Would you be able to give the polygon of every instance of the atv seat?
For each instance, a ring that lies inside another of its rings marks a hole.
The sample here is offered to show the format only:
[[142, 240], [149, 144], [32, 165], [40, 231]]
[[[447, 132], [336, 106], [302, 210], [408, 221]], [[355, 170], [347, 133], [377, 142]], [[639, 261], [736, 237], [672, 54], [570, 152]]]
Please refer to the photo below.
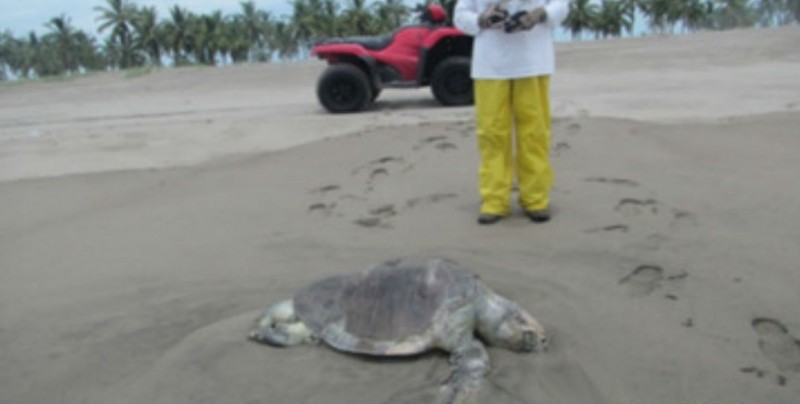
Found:
[[324, 40], [319, 42], [318, 45], [333, 44], [357, 44], [367, 49], [379, 51], [389, 46], [392, 42], [394, 35], [394, 33], [381, 36], [362, 36], [339, 38], [333, 38]]

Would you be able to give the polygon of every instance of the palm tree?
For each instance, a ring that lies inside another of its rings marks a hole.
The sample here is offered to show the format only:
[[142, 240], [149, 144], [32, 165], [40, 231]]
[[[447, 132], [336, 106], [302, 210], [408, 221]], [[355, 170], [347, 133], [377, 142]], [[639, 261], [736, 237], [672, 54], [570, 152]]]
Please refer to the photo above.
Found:
[[269, 38], [270, 48], [275, 52], [277, 52], [277, 56], [281, 59], [291, 58], [297, 55], [299, 48], [295, 30], [292, 24], [282, 21], [278, 21], [272, 25]]
[[345, 10], [341, 19], [347, 35], [370, 35], [375, 33], [373, 18], [366, 8], [366, 4], [365, 0], [350, 0], [350, 6]]
[[307, 0], [293, 0], [292, 3], [293, 11], [291, 15], [291, 24], [294, 28], [297, 40], [301, 43], [306, 44], [313, 36], [311, 24], [309, 24], [309, 17], [311, 13]]
[[789, 13], [794, 19], [795, 23], [800, 23], [800, 0], [787, 0], [787, 8]]
[[204, 28], [200, 17], [192, 13], [187, 14], [186, 33], [185, 39], [186, 38], [184, 50], [186, 58], [189, 63], [203, 63], [202, 59], [202, 45], [205, 35]]
[[243, 27], [249, 46], [249, 61], [255, 61], [257, 52], [264, 46], [263, 30], [264, 26], [270, 18], [269, 14], [258, 10], [253, 1], [241, 2], [242, 11], [238, 16], [239, 22]]
[[701, 28], [711, 26], [711, 19], [714, 9], [713, 0], [687, 0], [681, 19], [685, 30], [688, 32], [693, 32]]
[[74, 73], [79, 71], [79, 66], [76, 55], [77, 45], [76, 33], [74, 29], [70, 24], [69, 19], [66, 15], [62, 14], [62, 16], [54, 17], [45, 25], [53, 31], [48, 36], [48, 41], [52, 41], [52, 51], [56, 54], [53, 56], [58, 59], [59, 65], [56, 69], [58, 74], [67, 73]]
[[189, 40], [189, 19], [190, 13], [176, 4], [169, 10], [171, 19], [163, 23], [162, 28], [166, 39], [165, 43], [167, 48], [171, 50], [174, 62], [174, 66], [179, 66], [185, 63], [186, 59], [185, 54]]
[[590, 0], [575, 0], [569, 3], [569, 13], [563, 24], [571, 33], [573, 39], [577, 38], [580, 39], [583, 31], [590, 30], [594, 26], [594, 22], [598, 17], [598, 6]]
[[85, 70], [92, 71], [102, 70], [106, 68], [106, 65], [101, 52], [99, 51], [96, 40], [93, 36], [87, 35], [83, 30], [78, 30], [75, 35], [75, 54], [79, 65]]
[[122, 46], [116, 41], [110, 38], [106, 38], [102, 46], [102, 50], [101, 51], [104, 59], [104, 63], [109, 67], [113, 69], [117, 69], [121, 67], [120, 62], [123, 57], [123, 51]]
[[209, 15], [202, 15], [192, 19], [191, 28], [192, 34], [191, 36], [193, 40], [191, 46], [198, 62], [207, 65], [215, 65], [217, 61], [217, 54], [220, 52], [223, 27], [222, 11], [216, 11]]
[[[372, 7], [376, 22], [378, 32], [386, 32], [393, 31], [400, 27], [408, 17], [410, 11], [408, 7], [398, 0], [385, 0], [382, 2], [375, 2]], [[449, 10], [448, 17], [452, 19], [453, 10]], [[450, 0], [448, 4], [455, 5], [455, 1]]]
[[206, 58], [210, 64], [216, 64], [217, 56], [222, 46], [224, 38], [224, 18], [221, 11], [217, 10], [211, 14], [203, 17], [207, 37], [206, 42]]
[[22, 41], [14, 37], [13, 36], [10, 31], [5, 31], [2, 35], [4, 54], [4, 65], [11, 74], [18, 77], [25, 77], [22, 73], [23, 57], [24, 53], [23, 50]]
[[718, 29], [728, 29], [753, 25], [756, 21], [756, 16], [755, 11], [750, 5], [748, 0], [718, 0], [719, 5], [715, 12], [714, 17], [715, 21], [714, 26]]
[[144, 7], [138, 10], [135, 17], [132, 22], [132, 26], [134, 30], [134, 47], [145, 52], [151, 64], [158, 66], [162, 66], [162, 45], [164, 41], [164, 35], [158, 23], [157, 11], [155, 7]]
[[600, 10], [597, 16], [594, 20], [594, 29], [596, 33], [604, 37], [613, 36], [621, 36], [624, 29], [629, 32], [632, 28], [632, 23], [627, 14], [623, 2], [616, 0], [602, 0]]
[[220, 52], [224, 60], [229, 57], [233, 63], [242, 63], [248, 60], [250, 48], [244, 28], [240, 23], [239, 18], [233, 17], [229, 17], [224, 22], [222, 29], [220, 40]]
[[660, 34], [664, 34], [671, 30], [675, 22], [679, 20], [679, 8], [683, 0], [642, 0], [640, 6], [643, 14], [648, 18], [650, 28]]
[[344, 35], [347, 30], [343, 23], [339, 10], [339, 4], [333, 0], [322, 0], [321, 5], [319, 0], [310, 0], [314, 10], [317, 10], [313, 16], [313, 23], [316, 28], [317, 33], [317, 37], [323, 38], [330, 37], [339, 37]]
[[106, 0], [107, 7], [98, 6], [93, 9], [101, 14], [96, 20], [102, 22], [97, 31], [102, 32], [111, 27], [111, 37], [112, 41], [116, 41], [121, 52], [119, 54], [120, 59], [118, 64], [122, 68], [130, 67], [134, 65], [134, 49], [132, 41], [132, 26], [137, 14], [136, 6], [127, 0]]
[[766, 27], [773, 26], [784, 25], [796, 20], [791, 8], [795, 6], [795, 11], [800, 10], [800, 0], [760, 0], [755, 8], [755, 11], [759, 20], [759, 24]]
[[43, 77], [58, 74], [55, 52], [52, 51], [52, 36], [40, 38], [35, 32], [30, 31], [27, 42], [23, 44], [23, 67], [25, 77]]
[[32, 31], [28, 34], [28, 38], [22, 44], [22, 67], [24, 71], [24, 77], [29, 78], [36, 77], [39, 72], [43, 71], [43, 61], [40, 54], [40, 47], [41, 47], [39, 39], [35, 32]]
[[4, 81], [8, 79], [8, 74], [7, 72], [9, 60], [11, 59], [11, 46], [13, 37], [9, 31], [0, 31], [0, 81]]
[[296, 29], [298, 41], [303, 48], [308, 47], [315, 40], [321, 38], [342, 36], [345, 31], [338, 11], [338, 4], [333, 0], [294, 0], [292, 4], [293, 8], [293, 13], [291, 18], [291, 22]]

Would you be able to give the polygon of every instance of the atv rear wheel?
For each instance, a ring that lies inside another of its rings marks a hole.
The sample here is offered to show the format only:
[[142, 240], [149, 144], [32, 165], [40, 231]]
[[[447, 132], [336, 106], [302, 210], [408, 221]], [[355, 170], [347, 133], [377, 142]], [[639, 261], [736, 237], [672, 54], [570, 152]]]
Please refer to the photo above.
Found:
[[436, 66], [431, 77], [431, 89], [435, 98], [442, 104], [449, 106], [469, 105], [473, 103], [473, 82], [470, 75], [470, 58], [461, 56], [453, 56], [445, 59]]
[[348, 64], [335, 64], [328, 67], [321, 76], [317, 85], [317, 94], [319, 101], [325, 109], [332, 113], [355, 112], [366, 108], [373, 99], [372, 90], [366, 74], [356, 66]]

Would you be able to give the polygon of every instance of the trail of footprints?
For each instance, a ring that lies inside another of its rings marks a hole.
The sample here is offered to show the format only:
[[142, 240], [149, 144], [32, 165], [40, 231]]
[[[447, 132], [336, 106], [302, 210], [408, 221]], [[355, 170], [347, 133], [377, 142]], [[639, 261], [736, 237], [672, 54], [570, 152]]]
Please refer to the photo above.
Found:
[[[750, 374], [760, 379], [770, 380], [779, 386], [787, 386], [790, 382], [789, 374], [800, 373], [800, 339], [791, 333], [788, 327], [779, 320], [771, 318], [754, 318], [750, 325], [757, 337], [757, 344], [762, 356], [772, 363], [778, 371], [752, 365], [742, 367], [738, 370], [744, 374]], [[657, 265], [645, 264], [638, 266], [618, 281], [619, 286], [624, 288], [631, 297], [640, 298], [653, 295], [663, 290], [663, 298], [675, 301], [680, 299], [675, 291], [690, 274], [684, 270], [672, 273]], [[623, 197], [611, 209], [621, 216], [630, 219], [645, 216], [668, 215], [668, 227], [674, 229], [683, 226], [698, 226], [698, 219], [694, 213], [681, 209], [668, 207], [656, 198]], [[641, 187], [637, 181], [623, 178], [597, 177], [584, 178], [584, 182], [620, 187], [633, 190]], [[632, 225], [623, 222], [585, 229], [586, 234], [626, 234], [632, 231]], [[565, 141], [556, 144], [552, 152], [553, 157], [559, 157], [572, 148]], [[692, 317], [686, 317], [680, 325], [688, 329], [696, 326], [695, 321]], [[571, 124], [573, 135], [581, 128], [579, 124]], [[740, 283], [741, 279], [736, 277], [735, 282]]]
[[[363, 189], [345, 194], [341, 184], [329, 184], [310, 191], [318, 199], [307, 207], [308, 214], [319, 214], [325, 216], [342, 216], [337, 213], [344, 203], [351, 201], [368, 202], [368, 196], [385, 180], [395, 174], [405, 173], [414, 169], [414, 164], [402, 156], [390, 155], [371, 160], [354, 168], [350, 171], [351, 176], [363, 177]], [[457, 194], [444, 192], [415, 197], [397, 205], [388, 204], [367, 210], [351, 222], [356, 225], [367, 228], [391, 228], [391, 219], [409, 209], [428, 204], [435, 204], [448, 199], [456, 198]], [[446, 128], [447, 135], [433, 135], [418, 140], [412, 147], [413, 153], [429, 150], [445, 153], [459, 150], [457, 139], [472, 138], [475, 132], [475, 126], [468, 121], [450, 124]], [[565, 126], [564, 131], [569, 135], [577, 134], [581, 129], [580, 124], [571, 120], [562, 122]], [[568, 142], [562, 142], [554, 145], [553, 154], [557, 155], [570, 149]]]
[[[326, 217], [331, 216], [343, 217], [348, 215], [340, 212], [342, 205], [355, 201], [367, 205], [370, 200], [369, 195], [377, 189], [382, 183], [393, 175], [405, 173], [414, 169], [414, 163], [402, 156], [394, 155], [390, 155], [371, 160], [352, 169], [349, 174], [360, 179], [361, 188], [348, 193], [344, 192], [343, 186], [339, 184], [329, 184], [309, 191], [317, 199], [307, 207], [308, 214], [318, 214]], [[425, 205], [434, 204], [457, 197], [455, 193], [442, 192], [414, 197], [398, 204], [387, 204], [367, 209], [352, 220], [352, 224], [366, 228], [391, 228], [391, 220], [403, 212], [412, 209]], [[458, 138], [470, 138], [474, 132], [474, 127], [465, 122], [448, 125], [446, 130], [449, 134], [431, 136], [420, 139], [412, 147], [412, 152], [420, 152], [431, 150], [441, 153], [448, 153], [459, 150], [457, 142], [452, 140], [452, 133], [456, 133]]]
[[[789, 382], [788, 373], [800, 373], [800, 340], [791, 333], [787, 326], [777, 319], [761, 317], [752, 320], [750, 324], [758, 339], [758, 347], [761, 354], [777, 368], [777, 372], [756, 366], [748, 366], [742, 367], [738, 370], [744, 374], [751, 374], [761, 379], [772, 380], [779, 386], [786, 386]], [[653, 265], [641, 265], [619, 280], [618, 284], [627, 289], [630, 296], [638, 298], [653, 295], [656, 291], [665, 290], [664, 298], [675, 301], [679, 300], [678, 296], [672, 292], [681, 282], [689, 277], [689, 273], [682, 270], [676, 273], [669, 274], [661, 267]], [[695, 326], [695, 321], [691, 316], [680, 323], [684, 328], [691, 328]]]
[[[640, 265], [626, 276], [619, 280], [619, 285], [624, 285], [632, 296], [639, 297], [649, 295], [667, 284], [671, 285], [677, 282], [685, 279], [690, 275], [685, 271], [681, 271], [675, 274], [667, 275], [662, 267], [653, 265]], [[677, 296], [673, 294], [669, 293], [664, 296], [671, 300], [677, 300]]]
[[[573, 118], [568, 118], [564, 120], [555, 120], [554, 122], [553, 133], [564, 133], [567, 137], [576, 135], [581, 131], [582, 127], [580, 123], [575, 122]], [[550, 153], [551, 157], [558, 158], [567, 154], [572, 148], [568, 140], [559, 140], [554, 142]]]
[[[761, 379], [773, 380], [778, 386], [785, 386], [790, 382], [787, 373], [800, 373], [800, 340], [792, 334], [786, 326], [778, 320], [769, 318], [757, 318], [752, 320], [751, 326], [758, 338], [758, 347], [763, 356], [775, 365], [777, 372], [755, 366], [747, 366], [739, 369], [741, 373], [753, 375]], [[648, 264], [639, 266], [620, 279], [618, 283], [627, 290], [630, 296], [638, 298], [649, 296], [660, 290], [665, 290], [663, 297], [675, 301], [679, 300], [678, 296], [672, 291], [684, 280], [689, 277], [689, 273], [683, 270], [669, 275], [662, 267]], [[627, 218], [646, 214], [657, 215], [664, 210], [663, 204], [654, 198], [641, 199], [633, 198], [622, 198], [612, 209]], [[697, 224], [697, 219], [693, 213], [678, 209], [668, 209], [671, 216], [671, 226], [681, 223]], [[606, 226], [588, 229], [585, 233], [608, 233], [612, 232], [627, 233], [631, 228], [626, 224], [615, 224]], [[590, 178], [585, 181], [634, 187], [639, 186], [634, 181], [604, 178]], [[693, 328], [696, 322], [691, 316], [680, 323], [684, 328]], [[741, 283], [741, 278], [736, 278], [734, 282]]]

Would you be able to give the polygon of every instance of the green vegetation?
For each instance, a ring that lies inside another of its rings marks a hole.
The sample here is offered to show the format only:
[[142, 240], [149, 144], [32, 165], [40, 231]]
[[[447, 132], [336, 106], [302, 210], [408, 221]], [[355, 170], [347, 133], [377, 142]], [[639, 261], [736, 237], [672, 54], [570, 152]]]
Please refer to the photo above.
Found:
[[[310, 46], [319, 38], [355, 35], [371, 35], [392, 31], [408, 21], [411, 11], [401, 0], [289, 0], [293, 11], [290, 16], [279, 18], [257, 7], [255, 1], [242, 1], [239, 12], [229, 16], [217, 11], [206, 14], [196, 14], [175, 4], [162, 19], [153, 6], [139, 6], [132, 0], [107, 0], [94, 8], [100, 40], [72, 26], [69, 17], [63, 14], [52, 18], [44, 24], [49, 31], [40, 36], [33, 32], [17, 38], [10, 31], [0, 31], [0, 81], [13, 77], [24, 79], [52, 76], [68, 77], [87, 72], [114, 69], [133, 69], [131, 77], [149, 73], [149, 68], [165, 65], [212, 65], [247, 62], [267, 62], [275, 58], [286, 59], [306, 56]], [[642, 18], [652, 31], [659, 33], [690, 32], [702, 29], [726, 29], [755, 26], [775, 26], [800, 22], [800, 0], [572, 0], [564, 27], [576, 40], [588, 33], [596, 38], [620, 36], [631, 33], [637, 18]], [[443, 5], [452, 13], [456, 0], [442, 0]]]
[[692, 32], [703, 29], [708, 30], [721, 30], [756, 26], [769, 27], [800, 22], [800, 0], [599, 0], [572, 0], [570, 4], [570, 13], [563, 26], [578, 40], [585, 31], [597, 37], [621, 36], [632, 32], [635, 18], [639, 17], [644, 18], [652, 31], [658, 33], [673, 33], [677, 30], [684, 32]]

